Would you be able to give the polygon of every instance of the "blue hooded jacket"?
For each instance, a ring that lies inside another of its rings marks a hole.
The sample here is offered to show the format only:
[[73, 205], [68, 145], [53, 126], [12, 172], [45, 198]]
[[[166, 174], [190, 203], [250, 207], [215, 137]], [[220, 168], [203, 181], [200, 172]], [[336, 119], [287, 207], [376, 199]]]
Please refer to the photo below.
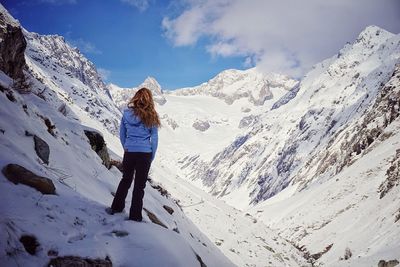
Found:
[[153, 127], [149, 128], [144, 125], [140, 119], [140, 118], [133, 114], [133, 110], [128, 108], [124, 110], [123, 115], [121, 120], [120, 131], [120, 140], [123, 147], [125, 151], [132, 152], [151, 152], [152, 156], [151, 160], [153, 160], [155, 156], [157, 150], [158, 142], [158, 127]]

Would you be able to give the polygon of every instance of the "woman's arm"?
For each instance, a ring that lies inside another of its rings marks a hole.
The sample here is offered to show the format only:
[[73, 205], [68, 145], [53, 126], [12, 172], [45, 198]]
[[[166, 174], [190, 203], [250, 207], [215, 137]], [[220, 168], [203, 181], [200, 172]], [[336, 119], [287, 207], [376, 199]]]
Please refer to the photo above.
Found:
[[151, 141], [152, 155], [151, 159], [152, 161], [154, 160], [158, 145], [158, 128], [156, 127], [152, 127], [151, 130]]
[[126, 138], [126, 129], [124, 121], [124, 116], [122, 116], [120, 127], [120, 139], [123, 149], [124, 147], [124, 146]]

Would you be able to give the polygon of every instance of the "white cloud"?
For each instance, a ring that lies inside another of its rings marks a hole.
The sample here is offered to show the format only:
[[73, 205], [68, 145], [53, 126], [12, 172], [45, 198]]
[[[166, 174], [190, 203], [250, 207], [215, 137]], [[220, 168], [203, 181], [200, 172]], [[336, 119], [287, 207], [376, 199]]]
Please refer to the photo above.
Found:
[[137, 8], [141, 12], [145, 11], [149, 6], [150, 4], [150, 0], [121, 0], [121, 2], [128, 4]]
[[166, 37], [172, 41], [175, 46], [194, 45], [201, 37], [208, 37], [209, 43], [206, 48], [210, 54], [226, 57], [233, 56], [245, 56], [247, 64], [254, 63], [263, 70], [281, 72], [299, 77], [314, 64], [333, 55], [348, 41], [353, 41], [366, 26], [373, 24], [398, 33], [400, 29], [400, 1], [396, 0], [292, 0], [177, 0], [183, 7], [177, 16], [164, 18], [162, 24]]
[[103, 68], [98, 68], [97, 71], [99, 74], [103, 81], [107, 81], [111, 74], [111, 71], [108, 70]]
[[71, 46], [76, 47], [82, 52], [84, 53], [93, 54], [102, 54], [102, 51], [100, 50], [92, 43], [83, 39], [84, 38], [72, 39], [68, 38], [68, 35], [70, 34], [67, 33], [68, 42]]

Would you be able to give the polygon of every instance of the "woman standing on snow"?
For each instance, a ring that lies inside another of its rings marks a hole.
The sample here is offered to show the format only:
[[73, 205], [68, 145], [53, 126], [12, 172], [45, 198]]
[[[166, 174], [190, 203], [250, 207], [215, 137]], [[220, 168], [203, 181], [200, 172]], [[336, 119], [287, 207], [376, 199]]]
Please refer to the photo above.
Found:
[[149, 169], [155, 156], [158, 144], [158, 129], [160, 125], [159, 117], [155, 109], [152, 94], [150, 90], [146, 88], [141, 88], [128, 103], [128, 108], [124, 110], [120, 128], [120, 137], [121, 143], [124, 149], [123, 166], [123, 176], [118, 187], [112, 205], [107, 211], [112, 214], [122, 212], [125, 206], [125, 200], [133, 179], [133, 175], [135, 175], [131, 206], [130, 208], [129, 219], [136, 221], [142, 221], [142, 213], [144, 190], [148, 176]]

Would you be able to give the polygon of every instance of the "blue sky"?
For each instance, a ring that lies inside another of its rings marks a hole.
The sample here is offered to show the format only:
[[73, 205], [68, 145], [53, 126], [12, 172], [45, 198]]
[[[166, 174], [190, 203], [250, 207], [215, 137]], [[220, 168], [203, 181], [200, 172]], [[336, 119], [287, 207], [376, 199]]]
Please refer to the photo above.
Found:
[[154, 76], [165, 90], [197, 85], [208, 80], [224, 69], [231, 68], [243, 68], [243, 57], [239, 56], [226, 58], [209, 56], [201, 42], [186, 47], [175, 47], [164, 35], [162, 27], [162, 20], [164, 16], [174, 12], [175, 8], [171, 6], [168, 1], [158, 1], [150, 6], [145, 10], [141, 10], [135, 6], [116, 0], [84, 0], [68, 1], [52, 0], [10, 1], [6, 0], [1, 2], [13, 16], [18, 19], [27, 30], [43, 34], [56, 34], [64, 36], [67, 41], [80, 48], [81, 52], [95, 64], [97, 68], [107, 75], [107, 82], [111, 82], [123, 87], [131, 87], [139, 85], [147, 76]]
[[57, 34], [63, 36], [95, 64], [100, 72], [104, 74], [107, 83], [111, 82], [123, 87], [131, 87], [139, 85], [147, 76], [154, 76], [165, 90], [197, 85], [208, 80], [223, 70], [230, 68], [242, 69], [255, 66], [262, 72], [278, 72], [300, 79], [314, 64], [334, 55], [348, 42], [353, 42], [362, 30], [371, 25], [376, 25], [393, 33], [400, 34], [400, 0], [394, 0], [199, 0], [2, 0], [2, 3], [10, 12], [27, 30], [43, 34]]

